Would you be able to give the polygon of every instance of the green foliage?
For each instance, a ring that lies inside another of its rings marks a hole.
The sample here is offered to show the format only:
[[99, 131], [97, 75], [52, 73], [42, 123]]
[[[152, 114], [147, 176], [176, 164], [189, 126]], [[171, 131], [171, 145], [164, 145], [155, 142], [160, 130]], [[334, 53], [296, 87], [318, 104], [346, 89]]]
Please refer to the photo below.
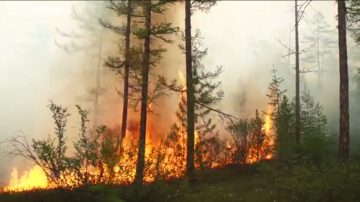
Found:
[[[109, 1], [108, 8], [119, 17], [131, 15], [131, 35], [139, 40], [144, 40], [147, 35], [150, 34], [151, 41], [160, 41], [156, 44], [161, 44], [161, 42], [170, 43], [175, 42], [170, 37], [178, 32], [179, 28], [173, 25], [172, 23], [165, 20], [161, 21], [157, 21], [153, 20], [150, 26], [150, 30], [146, 30], [144, 24], [146, 5], [143, 1], [131, 1], [131, 11], [129, 14], [127, 7], [129, 2], [125, 1]], [[141, 90], [142, 77], [141, 74], [143, 66], [144, 51], [142, 43], [130, 43], [131, 46], [127, 56], [124, 43], [125, 45], [125, 38], [119, 45], [120, 54], [117, 56], [110, 56], [104, 64], [122, 76], [124, 73], [124, 69], [126, 58], [128, 61], [130, 66], [129, 85], [129, 105], [135, 109], [137, 109], [141, 99], [139, 98]], [[156, 101], [161, 96], [165, 95], [163, 84], [158, 80], [158, 75], [150, 74], [150, 82], [149, 89], [151, 89], [148, 96], [149, 104]], [[175, 1], [173, 0], [161, 0], [159, 1], [151, 1], [151, 18], [163, 17], [164, 13]], [[160, 45], [156, 47], [151, 44], [150, 57], [150, 67], [155, 67], [160, 63], [163, 58], [163, 55], [167, 50]], [[121, 35], [125, 35], [125, 29], [126, 25], [117, 25], [109, 22], [99, 21], [104, 27]], [[122, 96], [122, 92], [117, 92]]]
[[[198, 143], [195, 149], [196, 162], [203, 168], [204, 166], [208, 166], [212, 163], [203, 161], [210, 156], [207, 155], [212, 151], [218, 151], [220, 147], [220, 141], [218, 137], [218, 133], [216, 131], [216, 125], [213, 121], [211, 112], [215, 111], [212, 107], [222, 100], [224, 93], [220, 88], [221, 82], [213, 81], [218, 78], [222, 72], [222, 68], [220, 66], [213, 72], [206, 70], [201, 61], [207, 54], [207, 49], [202, 47], [202, 42], [203, 38], [199, 30], [196, 30], [195, 34], [192, 38], [192, 59], [194, 92], [195, 102], [195, 128], [198, 135]], [[180, 135], [186, 134], [187, 120], [187, 111], [186, 107], [187, 101], [185, 96], [180, 96], [180, 100], [176, 114], [178, 122], [172, 126], [171, 131], [168, 136], [167, 139], [174, 143], [175, 141], [180, 139]], [[185, 93], [184, 86], [179, 86], [175, 79], [171, 84], [167, 84], [165, 78], [161, 78], [160, 83], [172, 90], [182, 93]], [[183, 42], [179, 47], [185, 54], [185, 47]], [[185, 145], [185, 143], [178, 142], [176, 145], [180, 148], [181, 144]], [[185, 37], [183, 33], [182, 37], [182, 41], [185, 42]], [[215, 160], [216, 156], [212, 156], [209, 158]]]
[[330, 154], [330, 144], [328, 136], [327, 125], [327, 119], [324, 114], [324, 110], [322, 106], [318, 103], [315, 104], [313, 97], [311, 95], [309, 89], [305, 88], [302, 96], [301, 126], [301, 139], [302, 137], [301, 148], [302, 156], [303, 160], [309, 160], [315, 163], [319, 163]]
[[272, 79], [269, 84], [268, 89], [269, 93], [265, 95], [269, 98], [269, 104], [272, 108], [272, 112], [270, 115], [274, 122], [275, 129], [276, 135], [276, 142], [275, 147], [276, 155], [278, 159], [284, 162], [290, 162], [294, 156], [295, 146], [295, 114], [294, 103], [289, 102], [288, 98], [285, 94], [288, 90], [281, 90], [281, 84], [283, 83], [284, 79], [278, 76], [277, 75], [277, 71], [275, 68], [271, 71], [272, 73]]
[[351, 162], [344, 164], [339, 164], [336, 162], [329, 162], [317, 166], [310, 164], [306, 164], [294, 166], [289, 172], [284, 175], [277, 171], [275, 171], [276, 186], [278, 190], [279, 197], [285, 201], [360, 201], [360, 167], [358, 162]]
[[277, 71], [275, 68], [271, 70], [272, 74], [272, 79], [268, 87], [269, 93], [265, 95], [269, 98], [269, 103], [267, 103], [273, 107], [273, 114], [271, 114], [272, 118], [274, 118], [274, 113], [278, 113], [280, 104], [281, 103], [281, 99], [284, 94], [287, 90], [281, 90], [281, 85], [284, 80], [283, 78], [277, 76]]
[[33, 159], [35, 162], [45, 170], [46, 170], [50, 178], [54, 180], [58, 180], [61, 174], [66, 168], [68, 159], [64, 156], [67, 148], [65, 144], [65, 133], [66, 129], [67, 119], [70, 115], [67, 111], [67, 109], [59, 105], [55, 105], [52, 101], [48, 106], [52, 113], [52, 117], [54, 121], [55, 129], [54, 127], [56, 139], [49, 138], [46, 140], [32, 140], [32, 148], [35, 155]]
[[350, 135], [351, 142], [350, 140], [351, 156], [354, 157], [359, 158], [360, 156], [360, 148], [357, 146], [360, 144], [360, 140], [359, 136], [360, 132], [360, 124], [358, 124], [358, 120], [360, 119], [360, 107], [359, 103], [360, 95], [360, 69], [358, 68], [356, 73], [353, 78], [353, 80], [349, 82], [352, 84], [352, 88], [350, 88], [349, 92], [350, 98], [349, 96], [350, 108]]
[[76, 183], [86, 184], [91, 183], [90, 178], [90, 171], [91, 167], [95, 167], [99, 159], [98, 150], [100, 146], [98, 140], [103, 130], [100, 126], [97, 134], [94, 138], [90, 138], [87, 129], [87, 123], [89, 122], [88, 117], [88, 111], [83, 109], [77, 104], [76, 107], [80, 116], [80, 124], [79, 139], [73, 143], [73, 145], [75, 150], [74, 157], [70, 158], [70, 167], [76, 174]]
[[347, 17], [348, 27], [352, 32], [356, 42], [360, 43], [360, 2], [357, 0], [350, 0], [346, 2], [347, 4]]
[[[80, 118], [80, 128], [77, 140], [73, 141], [74, 155], [66, 156], [66, 140], [65, 135], [67, 119], [70, 115], [67, 109], [51, 102], [49, 106], [54, 121], [55, 129], [55, 138], [49, 137], [44, 140], [37, 140], [33, 139], [30, 146], [24, 136], [11, 138], [8, 142], [13, 150], [9, 152], [10, 154], [24, 157], [42, 168], [50, 182], [61, 187], [71, 187], [97, 183], [104, 182], [111, 182], [113, 174], [113, 169], [119, 158], [116, 148], [114, 137], [114, 131], [107, 130], [105, 126], [98, 127], [95, 134], [87, 131], [88, 117], [88, 111], [81, 108], [80, 106], [76, 105]], [[94, 169], [98, 169], [100, 173], [89, 172]], [[67, 177], [71, 175], [71, 179]]]
[[287, 97], [284, 95], [282, 98], [278, 111], [275, 117], [276, 139], [276, 154], [278, 159], [289, 163], [294, 156], [295, 146], [295, 120], [294, 103], [290, 103]]
[[318, 164], [325, 159], [329, 158], [334, 155], [330, 139], [327, 128], [327, 119], [325, 115], [323, 106], [318, 103], [315, 103], [314, 99], [311, 95], [309, 90], [306, 87], [301, 97], [302, 101], [301, 112], [301, 140], [299, 145], [295, 145], [295, 114], [294, 103], [290, 103], [285, 95], [283, 97], [280, 103], [278, 111], [275, 116], [275, 124], [277, 137], [276, 146], [277, 156], [280, 161], [291, 163], [302, 161]]

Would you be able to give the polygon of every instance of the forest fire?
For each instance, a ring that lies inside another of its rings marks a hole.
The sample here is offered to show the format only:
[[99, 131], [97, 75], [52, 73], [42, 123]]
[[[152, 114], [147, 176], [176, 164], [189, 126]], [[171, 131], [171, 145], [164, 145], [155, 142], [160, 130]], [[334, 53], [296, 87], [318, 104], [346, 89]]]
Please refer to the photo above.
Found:
[[[48, 189], [62, 187], [71, 189], [87, 184], [95, 184], [99, 183], [128, 185], [132, 183], [135, 178], [135, 174], [137, 158], [136, 156], [137, 152], [138, 133], [140, 125], [137, 121], [132, 121], [128, 125], [127, 134], [123, 142], [122, 150], [119, 155], [113, 149], [115, 140], [119, 132], [115, 130], [107, 130], [103, 135], [101, 145], [105, 151], [96, 151], [96, 153], [105, 153], [97, 157], [95, 163], [86, 162], [77, 169], [66, 168], [58, 177], [54, 177], [48, 172], [39, 166], [35, 166], [21, 176], [19, 176], [17, 170], [14, 168], [9, 184], [2, 189], [7, 192], [16, 192], [35, 189]], [[244, 164], [252, 164], [264, 159], [271, 159], [273, 156], [273, 147], [275, 143], [275, 138], [273, 132], [272, 107], [269, 106], [262, 119], [256, 110], [256, 118], [246, 126], [246, 133], [241, 132], [240, 126], [240, 133], [233, 137], [233, 142], [221, 141], [219, 137], [209, 134], [208, 130], [202, 131], [200, 126], [195, 129], [195, 167], [198, 169], [223, 167], [227, 165], [239, 163]], [[185, 175], [186, 165], [186, 122], [184, 118], [186, 115], [186, 94], [185, 79], [180, 71], [178, 75], [180, 82], [178, 108], [176, 112], [176, 120], [167, 137], [161, 138], [157, 137], [158, 132], [152, 126], [152, 116], [149, 116], [146, 138], [144, 182], [149, 183], [159, 179], [163, 179], [167, 180], [181, 177]], [[153, 106], [150, 104], [149, 108], [153, 111]], [[238, 141], [239, 137], [242, 141]]]
[[[146, 166], [145, 170], [144, 181], [148, 183], [155, 181], [157, 179], [164, 179], [179, 178], [185, 174], [186, 160], [186, 139], [185, 128], [180, 128], [177, 132], [158, 145], [153, 142], [150, 130], [147, 132], [146, 157]], [[136, 143], [137, 139], [132, 135], [127, 135], [124, 141], [124, 150], [120, 156], [118, 162], [112, 165], [107, 162], [101, 162], [101, 165], [86, 167], [81, 169], [82, 176], [88, 176], [86, 180], [89, 183], [129, 184], [133, 182], [135, 175], [136, 157], [137, 147]], [[38, 166], [35, 166], [19, 177], [17, 170], [13, 169], [9, 183], [3, 190], [9, 192], [15, 192], [36, 189], [49, 189], [59, 187], [75, 188], [85, 183], [84, 179], [80, 179], [75, 171], [64, 172], [60, 178], [61, 182], [55, 183], [50, 180], [42, 169]], [[229, 151], [225, 156], [221, 157], [215, 153], [211, 146], [204, 144], [204, 139], [200, 138], [201, 134], [196, 130], [195, 137], [196, 149], [208, 150], [200, 156], [196, 155], [196, 167], [199, 168], [207, 167], [214, 168], [236, 163], [229, 155], [236, 155], [236, 145], [226, 142], [224, 144], [224, 150]], [[247, 154], [246, 163], [250, 164], [255, 163], [263, 159], [271, 159], [273, 156], [272, 148], [276, 142], [272, 133], [272, 120], [270, 115], [271, 109], [270, 106], [264, 118], [261, 129], [264, 139], [260, 145], [254, 145], [249, 148]], [[184, 98], [182, 94], [180, 99]]]

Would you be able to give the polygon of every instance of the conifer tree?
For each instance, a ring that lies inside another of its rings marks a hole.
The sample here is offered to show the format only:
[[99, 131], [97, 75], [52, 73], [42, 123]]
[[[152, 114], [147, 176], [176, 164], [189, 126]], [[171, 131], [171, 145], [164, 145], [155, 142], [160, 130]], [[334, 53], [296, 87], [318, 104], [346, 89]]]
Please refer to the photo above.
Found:
[[166, 35], [172, 34], [177, 32], [178, 28], [172, 26], [172, 24], [164, 22], [160, 23], [152, 24], [152, 15], [154, 14], [160, 15], [164, 13], [167, 5], [174, 3], [172, 0], [166, 0], [155, 2], [149, 0], [145, 0], [137, 3], [141, 6], [142, 13], [139, 15], [144, 17], [144, 26], [138, 28], [134, 32], [135, 36], [140, 39], [144, 40], [143, 54], [141, 74], [141, 92], [140, 115], [140, 129], [139, 133], [138, 156], [136, 168], [135, 179], [135, 183], [137, 186], [141, 186], [143, 182], [145, 159], [146, 128], [147, 124], [147, 118], [149, 99], [148, 95], [150, 67], [155, 66], [159, 62], [161, 58], [161, 54], [166, 50], [162, 48], [155, 48], [151, 46], [151, 41], [152, 37], [160, 40], [164, 42], [172, 42], [163, 37]]
[[311, 95], [309, 90], [305, 86], [302, 96], [302, 104], [303, 102], [301, 117], [302, 117], [301, 124], [302, 132], [301, 149], [303, 153], [302, 157], [304, 160], [311, 161], [314, 163], [320, 163], [323, 158], [325, 157], [328, 150], [327, 127], [327, 119], [325, 115], [324, 116], [324, 111], [323, 106], [319, 103], [315, 103], [314, 99]]
[[360, 2], [357, 0], [350, 0], [346, 2], [348, 2], [347, 8], [347, 13], [348, 27], [352, 33], [355, 40], [358, 44], [360, 41]]
[[333, 40], [335, 32], [327, 22], [324, 15], [321, 12], [317, 11], [316, 12], [308, 23], [310, 34], [305, 34], [303, 37], [303, 41], [305, 48], [305, 53], [303, 58], [302, 58], [306, 67], [307, 71], [312, 71], [316, 72], [317, 76], [318, 90], [322, 90], [322, 82], [323, 74], [325, 70], [324, 64], [324, 60], [325, 56], [329, 54], [335, 45], [335, 40]]
[[186, 0], [185, 3], [185, 49], [186, 67], [186, 71], [187, 107], [187, 163], [187, 167], [186, 171], [187, 175], [191, 177], [193, 175], [194, 167], [194, 151], [195, 143], [194, 145], [195, 137], [195, 97], [193, 69], [192, 42], [191, 21], [191, 17], [192, 13], [196, 10], [207, 10], [215, 4], [216, 0]]
[[103, 26], [124, 36], [124, 40], [125, 48], [120, 49], [124, 51], [122, 51], [123, 59], [119, 57], [109, 57], [106, 65], [123, 74], [123, 105], [122, 109], [121, 130], [118, 138], [117, 139], [117, 143], [116, 148], [122, 150], [122, 142], [126, 135], [127, 124], [129, 97], [129, 83], [130, 77], [131, 57], [134, 57], [134, 51], [131, 51], [131, 28], [132, 18], [133, 12], [132, 12], [135, 7], [132, 1], [128, 0], [129, 1], [118, 1], [120, 2], [110, 1], [109, 4], [109, 9], [113, 10], [119, 16], [126, 16], [126, 23], [122, 27], [118, 27], [114, 25], [100, 21]]
[[301, 124], [300, 120], [301, 108], [300, 100], [301, 102], [300, 93], [300, 54], [299, 35], [299, 25], [303, 15], [304, 15], [306, 8], [311, 2], [311, 0], [309, 0], [303, 1], [300, 5], [298, 0], [295, 0], [295, 129], [296, 141], [299, 145], [300, 141], [301, 131]]
[[274, 118], [274, 114], [277, 114], [279, 111], [279, 109], [282, 97], [287, 90], [281, 90], [281, 85], [284, 80], [283, 78], [277, 76], [277, 71], [275, 68], [271, 70], [272, 75], [272, 79], [268, 87], [269, 93], [265, 95], [269, 98], [269, 103], [267, 103], [273, 107], [273, 114], [271, 114], [272, 118]]
[[296, 115], [295, 124], [295, 129], [296, 141], [299, 145], [300, 141], [300, 93], [300, 63], [299, 59], [300, 55], [299, 48], [299, 17], [298, 4], [298, 0], [295, 0], [295, 117]]
[[339, 160], [345, 160], [349, 158], [349, 146], [350, 142], [349, 127], [349, 96], [348, 91], [349, 87], [348, 74], [347, 49], [346, 28], [346, 10], [345, 1], [337, 0], [338, 8], [338, 34], [339, 56], [339, 61], [340, 83], [340, 115], [339, 119], [340, 123], [339, 134], [339, 147], [338, 154]]
[[295, 121], [295, 114], [294, 103], [290, 103], [286, 95], [283, 95], [279, 107], [275, 120], [276, 135], [276, 152], [277, 158], [283, 161], [289, 162], [293, 157], [295, 149], [295, 129], [294, 125]]

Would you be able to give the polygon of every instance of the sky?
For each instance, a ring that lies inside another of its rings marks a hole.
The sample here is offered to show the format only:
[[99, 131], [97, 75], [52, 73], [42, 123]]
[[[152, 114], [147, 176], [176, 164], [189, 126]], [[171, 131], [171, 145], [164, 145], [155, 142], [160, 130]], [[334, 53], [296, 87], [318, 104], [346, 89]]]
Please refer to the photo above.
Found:
[[[50, 115], [46, 106], [52, 100], [71, 105], [80, 97], [87, 88], [77, 78], [83, 77], [85, 68], [82, 62], [85, 58], [84, 54], [68, 54], [53, 43], [60, 37], [56, 30], [57, 27], [66, 30], [72, 30], [76, 25], [71, 17], [72, 6], [80, 6], [85, 2], [61, 1], [0, 1], [0, 130], [0, 141], [20, 133], [30, 138], [35, 137], [46, 137], [49, 133], [50, 123]], [[287, 59], [281, 57], [286, 52], [276, 40], [279, 39], [287, 44], [289, 40], [289, 31], [293, 23], [293, 1], [219, 1], [216, 6], [206, 13], [197, 12], [193, 17], [193, 29], [200, 29], [204, 37], [204, 46], [208, 48], [209, 53], [204, 62], [205, 66], [211, 69], [219, 65], [223, 66], [223, 73], [220, 79], [225, 93], [224, 103], [220, 105], [223, 110], [232, 113], [239, 113], [244, 115], [266, 105], [264, 99], [259, 99], [259, 93], [264, 96], [270, 77], [270, 69], [274, 66], [279, 66]], [[308, 8], [309, 12], [316, 10], [321, 11], [334, 29], [336, 28], [336, 6], [335, 1], [313, 1], [312, 6]], [[7, 161], [9, 166], [0, 166], [0, 184], [6, 182], [10, 167], [17, 165], [23, 160], [14, 159], [4, 156], [0, 156], [0, 162]], [[234, 99], [239, 99], [239, 92], [247, 93], [248, 102], [252, 104], [254, 108], [246, 109], [239, 109], [238, 104]], [[184, 16], [177, 16], [177, 21], [182, 22]], [[0, 151], [7, 149], [0, 146]]]

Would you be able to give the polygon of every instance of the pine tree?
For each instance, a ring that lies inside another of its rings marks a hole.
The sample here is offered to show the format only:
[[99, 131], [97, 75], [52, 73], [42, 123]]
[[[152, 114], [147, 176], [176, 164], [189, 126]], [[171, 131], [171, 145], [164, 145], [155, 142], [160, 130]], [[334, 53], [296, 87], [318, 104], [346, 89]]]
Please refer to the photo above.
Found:
[[300, 133], [301, 135], [300, 128], [300, 123], [301, 125], [300, 118], [300, 91], [300, 64], [299, 59], [300, 55], [299, 50], [299, 17], [298, 4], [298, 0], [295, 0], [295, 117], [296, 115], [295, 124], [295, 129], [296, 141], [299, 145], [300, 141]]
[[138, 157], [136, 168], [135, 179], [135, 184], [140, 187], [143, 183], [145, 160], [146, 127], [147, 121], [148, 105], [150, 100], [148, 95], [150, 66], [155, 66], [159, 62], [161, 58], [161, 54], [166, 50], [162, 48], [152, 48], [151, 43], [151, 37], [157, 38], [164, 42], [172, 42], [166, 39], [162, 36], [176, 33], [179, 28], [173, 27], [171, 23], [166, 23], [152, 24], [152, 14], [162, 14], [165, 10], [167, 5], [168, 5], [174, 2], [171, 0], [166, 0], [155, 2], [149, 0], [145, 0], [141, 2], [138, 2], [142, 8], [142, 12], [141, 16], [144, 16], [144, 27], [136, 29], [133, 33], [140, 39], [144, 40], [142, 67], [141, 82], [141, 92], [140, 115], [140, 129], [139, 134]]
[[277, 158], [283, 161], [288, 162], [293, 158], [295, 149], [295, 129], [294, 125], [295, 121], [295, 114], [294, 103], [290, 103], [286, 95], [283, 95], [280, 103], [278, 112], [275, 119], [275, 125], [277, 137], [276, 138], [276, 152]]
[[122, 150], [122, 142], [126, 135], [127, 124], [129, 96], [129, 86], [131, 61], [131, 57], [134, 55], [134, 51], [131, 51], [131, 25], [134, 6], [131, 0], [125, 1], [121, 1], [117, 2], [111, 1], [110, 2], [109, 8], [115, 12], [119, 16], [126, 16], [126, 24], [122, 27], [118, 27], [114, 25], [100, 21], [103, 25], [105, 27], [121, 34], [125, 37], [124, 41], [125, 47], [123, 53], [123, 60], [118, 57], [114, 58], [115, 57], [110, 57], [106, 63], [106, 65], [110, 67], [119, 72], [120, 72], [123, 67], [123, 72], [121, 72], [123, 75], [123, 104], [121, 124], [121, 130], [119, 136], [117, 140], [117, 148]]
[[355, 38], [355, 41], [359, 43], [360, 41], [360, 2], [357, 0], [350, 0], [346, 2], [348, 2], [347, 9], [347, 11], [348, 27], [352, 33], [354, 38]]
[[186, 0], [185, 3], [185, 47], [186, 69], [186, 73], [187, 105], [187, 167], [186, 171], [187, 175], [191, 177], [193, 175], [194, 167], [194, 151], [195, 143], [194, 145], [195, 137], [195, 103], [195, 97], [193, 69], [192, 43], [191, 20], [192, 11], [197, 9], [202, 10], [207, 10], [215, 4], [216, 0]]
[[[221, 82], [216, 82], [215, 79], [218, 78], [222, 71], [222, 67], [217, 67], [216, 71], [208, 71], [202, 63], [202, 59], [207, 55], [207, 49], [202, 47], [202, 41], [203, 39], [199, 30], [196, 30], [196, 32], [192, 39], [192, 46], [193, 78], [195, 105], [195, 119], [194, 126], [197, 133], [197, 144], [194, 143], [195, 159], [201, 166], [203, 157], [207, 151], [205, 147], [209, 150], [214, 149], [218, 142], [217, 135], [215, 131], [216, 127], [212, 120], [211, 113], [213, 110], [211, 107], [221, 101], [224, 93], [220, 88]], [[178, 124], [174, 125], [173, 130], [179, 134], [184, 134], [183, 129], [187, 129], [187, 101], [188, 101], [184, 95], [184, 87], [176, 86], [175, 81], [170, 85], [163, 81], [170, 89], [180, 91], [181, 95], [182, 95], [179, 104], [177, 115]], [[185, 51], [185, 45], [180, 45], [181, 50]], [[182, 40], [185, 40], [184, 35]]]
[[303, 2], [299, 5], [297, 0], [295, 0], [295, 118], [296, 116], [295, 123], [295, 129], [296, 141], [299, 145], [300, 141], [301, 131], [301, 120], [300, 122], [301, 117], [300, 113], [301, 113], [300, 92], [300, 57], [299, 36], [299, 25], [307, 7], [311, 2], [311, 0], [307, 0]]
[[301, 116], [302, 118], [301, 123], [302, 121], [301, 129], [302, 127], [302, 138], [301, 142], [302, 158], [305, 160], [310, 161], [317, 164], [321, 162], [325, 158], [328, 151], [327, 125], [327, 119], [325, 115], [324, 116], [324, 111], [323, 106], [318, 103], [314, 103], [314, 98], [311, 96], [310, 91], [305, 87], [302, 96], [302, 103], [303, 103]]
[[138, 157], [136, 169], [135, 182], [138, 186], [143, 184], [143, 180], [145, 161], [145, 152], [146, 132], [147, 116], [148, 94], [148, 80], [150, 68], [150, 45], [151, 23], [151, 0], [145, 0], [143, 6], [145, 18], [145, 24], [143, 33], [144, 41], [144, 54], [143, 58], [142, 77], [141, 105], [140, 120], [139, 144], [138, 149]]
[[317, 73], [318, 78], [318, 86], [319, 90], [322, 90], [322, 79], [324, 71], [325, 71], [323, 65], [325, 56], [330, 53], [332, 49], [335, 45], [335, 40], [333, 40], [333, 34], [335, 34], [334, 30], [331, 29], [330, 25], [326, 22], [325, 17], [320, 11], [316, 11], [310, 22], [308, 22], [309, 30], [311, 34], [307, 34], [303, 36], [303, 41], [305, 48], [305, 55], [303, 58], [304, 64], [307, 65], [307, 71], [313, 71]]
[[275, 68], [271, 70], [272, 75], [272, 79], [268, 87], [269, 93], [265, 95], [269, 98], [269, 102], [268, 104], [272, 106], [273, 110], [273, 114], [271, 114], [272, 118], [274, 118], [274, 114], [276, 114], [279, 112], [280, 102], [281, 104], [281, 99], [284, 94], [287, 90], [281, 90], [281, 85], [284, 80], [283, 78], [277, 76], [277, 71]]
[[346, 27], [346, 10], [345, 1], [337, 0], [338, 8], [338, 32], [339, 54], [339, 60], [340, 82], [340, 117], [339, 122], [340, 120], [339, 137], [339, 147], [338, 154], [339, 160], [345, 160], [349, 158], [349, 145], [350, 141], [349, 128], [349, 96], [348, 92], [349, 86], [348, 75], [347, 52]]

